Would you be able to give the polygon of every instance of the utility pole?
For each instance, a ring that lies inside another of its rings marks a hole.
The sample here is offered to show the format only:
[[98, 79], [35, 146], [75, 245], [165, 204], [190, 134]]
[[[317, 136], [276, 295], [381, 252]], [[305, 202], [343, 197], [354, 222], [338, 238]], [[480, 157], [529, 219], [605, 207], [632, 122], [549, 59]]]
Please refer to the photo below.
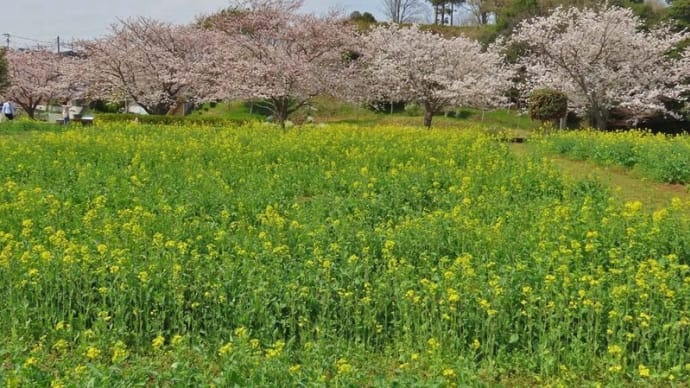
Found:
[[60, 46], [60, 36], [57, 36], [57, 52], [59, 55], [61, 51]]
[[6, 38], [6, 45], [7, 49], [9, 49], [10, 43], [10, 34], [8, 33], [3, 33], [5, 34], [1, 34]]

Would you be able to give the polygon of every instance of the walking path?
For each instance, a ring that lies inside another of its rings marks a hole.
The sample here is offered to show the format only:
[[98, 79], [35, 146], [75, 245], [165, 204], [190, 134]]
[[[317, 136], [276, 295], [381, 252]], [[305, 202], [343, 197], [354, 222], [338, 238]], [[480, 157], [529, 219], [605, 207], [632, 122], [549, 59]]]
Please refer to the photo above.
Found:
[[[667, 206], [672, 199], [676, 197], [684, 201], [690, 201], [690, 193], [687, 186], [675, 184], [665, 184], [652, 181], [647, 178], [639, 176], [633, 172], [622, 167], [612, 167], [604, 166], [588, 161], [573, 160], [559, 155], [547, 155], [563, 172], [565, 176], [574, 179], [594, 178], [611, 188], [615, 195], [626, 201], [640, 201], [651, 209], [656, 209]], [[511, 150], [518, 156], [526, 156], [531, 155], [533, 151], [528, 144], [511, 144]]]

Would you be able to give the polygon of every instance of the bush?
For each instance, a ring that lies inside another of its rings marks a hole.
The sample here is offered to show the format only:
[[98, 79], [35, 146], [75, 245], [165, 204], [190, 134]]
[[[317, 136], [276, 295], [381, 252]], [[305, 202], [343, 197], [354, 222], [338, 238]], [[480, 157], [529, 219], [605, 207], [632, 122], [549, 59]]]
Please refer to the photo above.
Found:
[[548, 121], [554, 121], [566, 116], [567, 112], [567, 95], [560, 91], [552, 89], [535, 89], [530, 95], [528, 99], [529, 111], [530, 116], [533, 120]]
[[122, 101], [108, 101], [99, 99], [93, 101], [88, 104], [88, 108], [97, 112], [110, 113], [117, 113], [123, 111], [125, 107], [125, 103]]
[[467, 109], [460, 109], [455, 112], [455, 116], [454, 117], [461, 119], [469, 119], [472, 115], [472, 111], [471, 111]]
[[423, 108], [417, 104], [413, 103], [409, 103], [411, 104], [406, 104], [404, 109], [406, 114], [410, 116], [419, 116], [424, 114], [424, 108]]

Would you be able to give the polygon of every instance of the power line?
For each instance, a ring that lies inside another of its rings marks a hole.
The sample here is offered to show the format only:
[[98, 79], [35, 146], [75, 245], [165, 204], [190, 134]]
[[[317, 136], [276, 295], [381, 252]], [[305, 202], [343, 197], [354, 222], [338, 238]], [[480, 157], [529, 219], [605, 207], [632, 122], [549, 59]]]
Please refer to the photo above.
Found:
[[57, 52], [60, 53], [63, 47], [69, 49], [73, 49], [73, 44], [68, 43], [63, 40], [58, 36], [56, 41], [50, 41], [39, 39], [18, 35], [8, 33], [4, 33], [1, 35], [5, 38], [5, 42], [7, 49], [11, 46], [20, 47], [20, 46], [29, 47], [26, 43], [22, 44], [18, 44], [19, 42], [12, 44], [11, 45], [11, 41], [17, 41], [32, 42], [35, 46], [44, 47], [51, 47], [55, 46], [57, 48]]
[[11, 37], [14, 39], [24, 40], [33, 42], [38, 43], [50, 44], [53, 42], [42, 40], [26, 37], [21, 36], [13, 34], [11, 34]]

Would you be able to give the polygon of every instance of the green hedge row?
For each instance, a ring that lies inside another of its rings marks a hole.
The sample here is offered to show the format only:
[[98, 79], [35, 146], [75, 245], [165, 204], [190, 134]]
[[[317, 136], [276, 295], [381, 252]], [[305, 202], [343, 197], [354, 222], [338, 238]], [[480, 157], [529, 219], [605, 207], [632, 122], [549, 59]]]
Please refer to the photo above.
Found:
[[48, 122], [25, 119], [17, 119], [19, 120], [7, 121], [7, 120], [0, 122], [0, 130], [3, 132], [14, 132], [34, 130], [55, 130], [57, 126], [53, 123], [48, 123]]
[[95, 120], [98, 122], [117, 122], [136, 121], [147, 124], [166, 125], [198, 124], [209, 125], [243, 124], [247, 121], [242, 120], [238, 120], [216, 117], [175, 116], [155, 115], [120, 114], [105, 113], [95, 115]]

